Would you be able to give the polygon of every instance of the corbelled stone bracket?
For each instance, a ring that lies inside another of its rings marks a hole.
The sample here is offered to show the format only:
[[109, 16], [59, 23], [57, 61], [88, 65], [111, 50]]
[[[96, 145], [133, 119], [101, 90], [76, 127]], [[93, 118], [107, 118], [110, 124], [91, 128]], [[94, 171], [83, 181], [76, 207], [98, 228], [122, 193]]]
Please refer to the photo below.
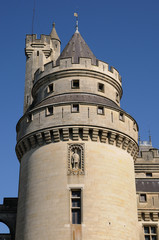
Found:
[[21, 159], [24, 154], [32, 148], [33, 148], [44, 145], [45, 144], [55, 143], [61, 141], [91, 141], [100, 142], [103, 144], [110, 144], [127, 151], [134, 159], [135, 160], [137, 156], [138, 152], [138, 146], [136, 142], [132, 139], [125, 135], [108, 129], [93, 128], [83, 127], [67, 127], [65, 128], [55, 128], [46, 130], [42, 132], [38, 132], [31, 134], [27, 136], [17, 143], [16, 148], [16, 153], [19, 160]]

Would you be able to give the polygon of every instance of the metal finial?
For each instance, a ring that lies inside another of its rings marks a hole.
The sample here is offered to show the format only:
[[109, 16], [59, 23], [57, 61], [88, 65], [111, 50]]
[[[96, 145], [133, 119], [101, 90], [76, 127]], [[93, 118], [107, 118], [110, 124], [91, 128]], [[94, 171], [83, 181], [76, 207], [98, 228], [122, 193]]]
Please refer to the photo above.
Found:
[[53, 27], [54, 29], [55, 27], [55, 23], [54, 21], [52, 25]]
[[74, 15], [76, 18], [76, 33], [80, 32], [78, 30], [78, 13], [74, 13]]

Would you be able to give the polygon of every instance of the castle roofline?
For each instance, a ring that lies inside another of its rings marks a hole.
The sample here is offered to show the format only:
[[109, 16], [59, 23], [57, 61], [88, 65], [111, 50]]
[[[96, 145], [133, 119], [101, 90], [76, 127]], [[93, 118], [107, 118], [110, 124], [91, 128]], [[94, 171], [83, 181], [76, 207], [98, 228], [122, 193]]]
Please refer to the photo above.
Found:
[[60, 59], [71, 58], [72, 58], [72, 63], [78, 63], [79, 61], [78, 59], [82, 57], [83, 58], [90, 58], [92, 62], [92, 64], [96, 65], [96, 62], [97, 60], [95, 56], [88, 46], [85, 41], [82, 37], [80, 33], [76, 31], [73, 35], [72, 37], [62, 52], [57, 61], [57, 65], [59, 63]]

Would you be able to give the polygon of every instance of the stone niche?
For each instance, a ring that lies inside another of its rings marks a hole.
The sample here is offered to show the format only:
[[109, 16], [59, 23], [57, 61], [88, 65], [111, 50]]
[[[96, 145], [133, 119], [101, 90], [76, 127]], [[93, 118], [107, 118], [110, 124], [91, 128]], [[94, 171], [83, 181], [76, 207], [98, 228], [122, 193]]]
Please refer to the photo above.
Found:
[[68, 144], [68, 170], [67, 174], [70, 175], [83, 175], [84, 173], [84, 144]]

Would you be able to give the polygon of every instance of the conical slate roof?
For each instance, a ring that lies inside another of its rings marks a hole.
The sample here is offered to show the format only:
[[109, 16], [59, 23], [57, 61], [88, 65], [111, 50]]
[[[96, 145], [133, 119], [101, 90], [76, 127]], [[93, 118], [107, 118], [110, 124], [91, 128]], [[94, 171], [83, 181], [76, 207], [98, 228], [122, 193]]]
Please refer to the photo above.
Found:
[[90, 49], [82, 37], [79, 32], [75, 32], [71, 39], [66, 46], [59, 57], [57, 61], [58, 64], [59, 62], [59, 60], [62, 59], [68, 58], [72, 58], [72, 63], [78, 63], [80, 57], [86, 58], [90, 58], [92, 60], [92, 64], [95, 65], [96, 65], [96, 58], [95, 56]]
[[51, 39], [54, 39], [60, 41], [60, 40], [56, 31], [55, 27], [55, 23], [53, 23], [53, 27], [51, 33], [50, 32]]

